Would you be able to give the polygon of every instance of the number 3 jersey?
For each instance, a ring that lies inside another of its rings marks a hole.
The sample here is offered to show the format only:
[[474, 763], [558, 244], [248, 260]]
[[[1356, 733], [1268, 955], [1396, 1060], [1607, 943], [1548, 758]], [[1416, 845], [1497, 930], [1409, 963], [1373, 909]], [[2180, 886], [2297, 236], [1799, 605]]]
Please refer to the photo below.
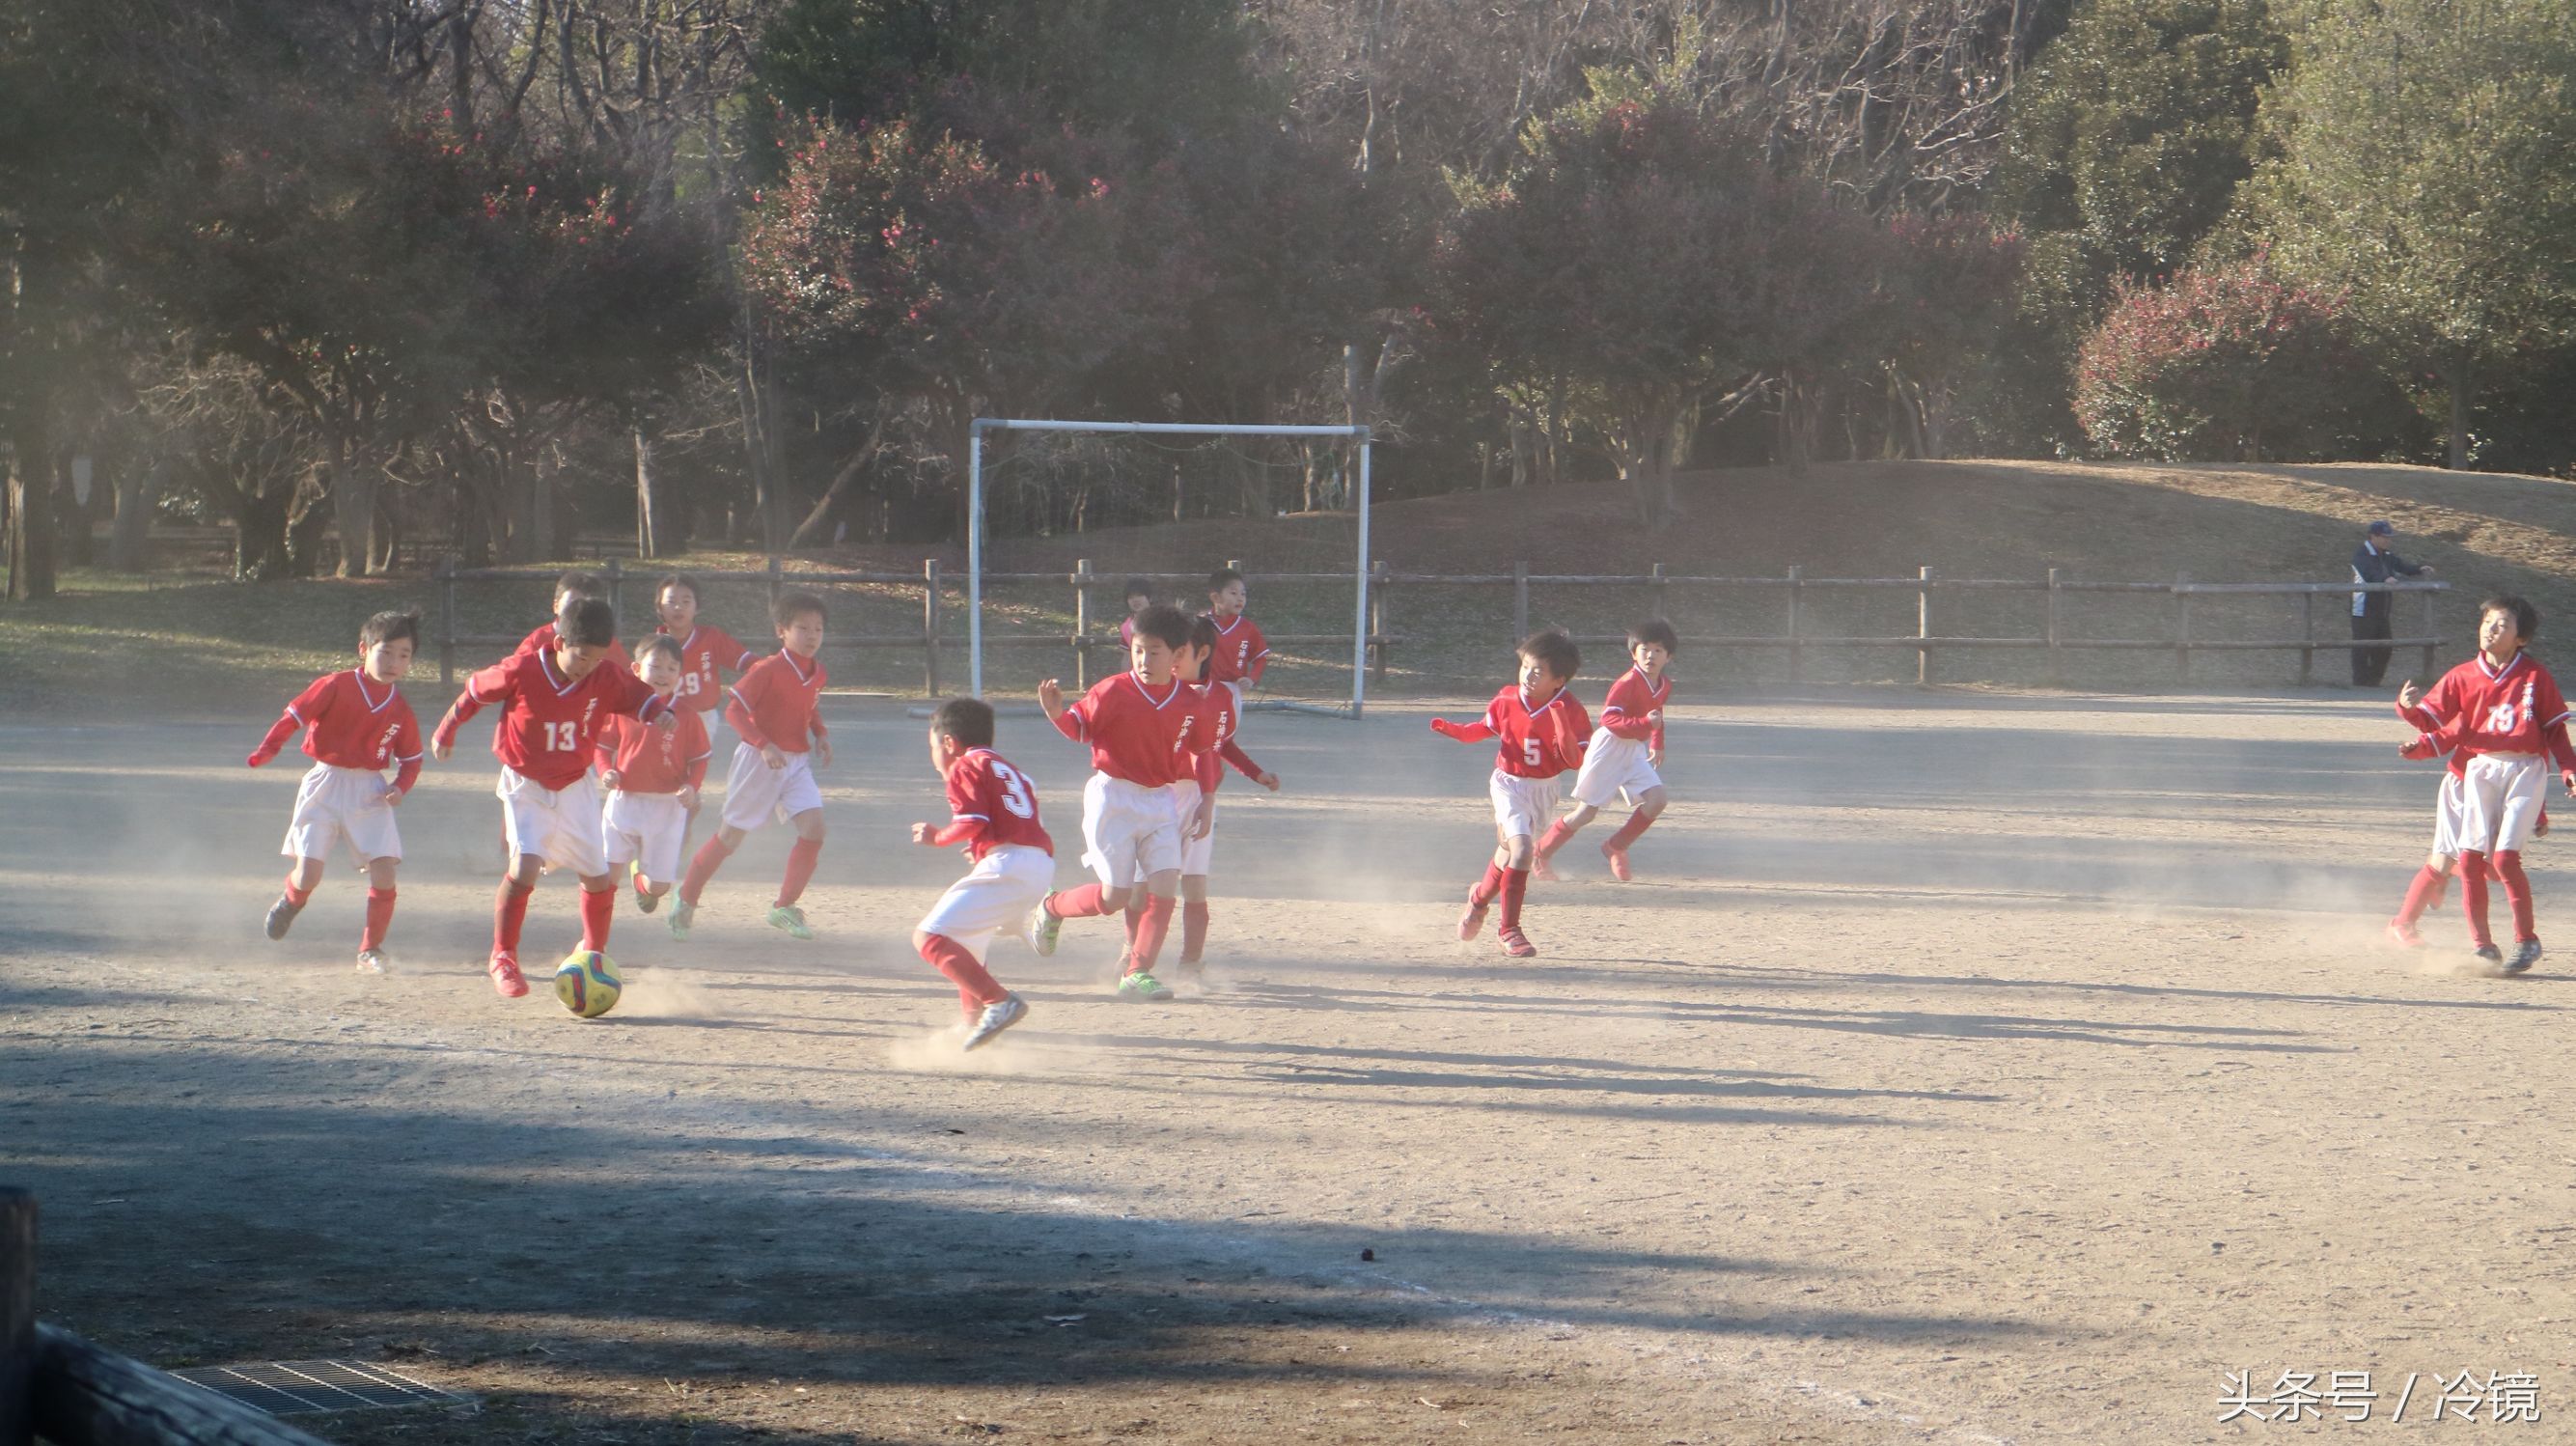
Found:
[[1052, 839], [1041, 824], [1034, 787], [1025, 775], [988, 748], [974, 748], [959, 757], [946, 773], [946, 792], [955, 822], [975, 825], [964, 844], [969, 858], [980, 862], [995, 848], [1011, 845], [1033, 847], [1052, 854]]
[[452, 748], [458, 729], [486, 706], [505, 705], [495, 732], [493, 752], [509, 769], [550, 792], [571, 786], [590, 766], [609, 719], [619, 715], [650, 719], [658, 710], [655, 692], [622, 666], [605, 658], [579, 680], [565, 678], [550, 650], [520, 654], [471, 675], [465, 690], [437, 727], [436, 742]]

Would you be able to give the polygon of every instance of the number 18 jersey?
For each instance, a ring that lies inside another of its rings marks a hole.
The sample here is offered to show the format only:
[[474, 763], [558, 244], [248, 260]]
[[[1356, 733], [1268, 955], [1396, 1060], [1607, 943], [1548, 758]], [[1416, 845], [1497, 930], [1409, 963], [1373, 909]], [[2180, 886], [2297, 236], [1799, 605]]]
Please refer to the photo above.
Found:
[[979, 826], [967, 843], [968, 857], [979, 862], [996, 847], [1011, 845], [1034, 847], [1052, 855], [1052, 840], [1040, 821], [1034, 785], [1017, 769], [988, 748], [974, 748], [963, 755], [946, 771], [946, 792], [955, 822], [976, 822]]

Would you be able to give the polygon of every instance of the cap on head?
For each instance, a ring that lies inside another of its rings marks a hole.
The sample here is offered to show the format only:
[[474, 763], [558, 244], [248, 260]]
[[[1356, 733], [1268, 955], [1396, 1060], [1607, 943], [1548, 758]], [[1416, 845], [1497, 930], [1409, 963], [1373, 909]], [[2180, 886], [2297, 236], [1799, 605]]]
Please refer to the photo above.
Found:
[[2392, 523], [2384, 519], [2374, 521], [2369, 524], [2367, 530], [2369, 535], [2377, 537], [2392, 537], [2396, 534]]

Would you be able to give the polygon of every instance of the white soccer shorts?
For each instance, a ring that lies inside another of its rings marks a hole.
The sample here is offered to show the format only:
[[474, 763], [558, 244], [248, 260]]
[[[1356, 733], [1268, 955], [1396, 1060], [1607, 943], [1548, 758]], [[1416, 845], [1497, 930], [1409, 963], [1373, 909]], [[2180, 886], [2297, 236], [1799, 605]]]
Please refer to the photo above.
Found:
[[394, 809], [383, 801], [387, 780], [378, 772], [317, 763], [302, 778], [293, 814], [280, 851], [286, 857], [327, 859], [336, 840], [345, 837], [362, 863], [380, 858], [400, 860], [402, 849]]
[[1536, 779], [1522, 777], [1497, 769], [1492, 773], [1489, 789], [1499, 834], [1504, 839], [1521, 836], [1537, 837], [1552, 822], [1561, 798], [1560, 778]]
[[649, 794], [613, 790], [608, 793], [603, 816], [604, 858], [611, 871], [630, 862], [639, 862], [644, 878], [656, 883], [676, 883], [681, 876], [688, 815], [676, 794]]
[[2484, 754], [2469, 760], [2458, 790], [2459, 804], [2452, 836], [2461, 849], [2493, 853], [2523, 850], [2530, 841], [2545, 800], [2545, 786], [2550, 773], [2548, 761], [2539, 754]]
[[721, 818], [724, 825], [749, 833], [773, 821], [784, 821], [822, 805], [822, 796], [813, 776], [810, 754], [786, 752], [783, 767], [769, 769], [759, 749], [742, 742], [737, 748], [729, 768]]
[[1181, 842], [1181, 872], [1186, 876], [1205, 877], [1210, 873], [1219, 807], [1211, 799], [1209, 832], [1205, 837], [1193, 840], [1189, 836], [1200, 798], [1200, 787], [1193, 780], [1175, 787], [1176, 821]]
[[495, 791], [504, 808], [506, 841], [513, 858], [532, 854], [552, 868], [566, 870], [586, 879], [607, 874], [600, 799], [592, 775], [585, 772], [561, 790], [549, 790], [503, 765]]
[[1576, 802], [1599, 810], [1623, 795], [1632, 807], [1647, 791], [1662, 787], [1662, 780], [1649, 759], [1649, 745], [1641, 740], [1624, 739], [1602, 728], [1593, 734], [1571, 792]]
[[1029, 913], [1052, 888], [1055, 860], [1043, 849], [1022, 844], [995, 847], [943, 894], [917, 927], [919, 931], [943, 936], [966, 948], [980, 964], [985, 960], [989, 944], [999, 932], [1019, 933]]
[[1157, 873], [1179, 869], [1181, 850], [1172, 789], [1148, 788], [1096, 772], [1084, 787], [1083, 832], [1086, 848], [1082, 859], [1106, 888], [1129, 887]]
[[2461, 780], [2445, 768], [2437, 791], [2436, 810], [2431, 851], [2446, 857], [2456, 858], [2460, 852], [2459, 841], [2459, 827], [2464, 807]]

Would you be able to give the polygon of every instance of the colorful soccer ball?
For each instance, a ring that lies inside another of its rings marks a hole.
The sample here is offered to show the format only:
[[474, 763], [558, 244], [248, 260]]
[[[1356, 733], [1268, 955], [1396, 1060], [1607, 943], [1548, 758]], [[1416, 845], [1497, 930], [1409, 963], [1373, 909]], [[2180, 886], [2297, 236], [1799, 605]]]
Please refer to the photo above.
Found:
[[622, 983], [613, 963], [603, 952], [577, 950], [562, 961], [555, 974], [554, 984], [556, 996], [566, 1011], [583, 1018], [596, 1018], [610, 1011], [620, 998]]

